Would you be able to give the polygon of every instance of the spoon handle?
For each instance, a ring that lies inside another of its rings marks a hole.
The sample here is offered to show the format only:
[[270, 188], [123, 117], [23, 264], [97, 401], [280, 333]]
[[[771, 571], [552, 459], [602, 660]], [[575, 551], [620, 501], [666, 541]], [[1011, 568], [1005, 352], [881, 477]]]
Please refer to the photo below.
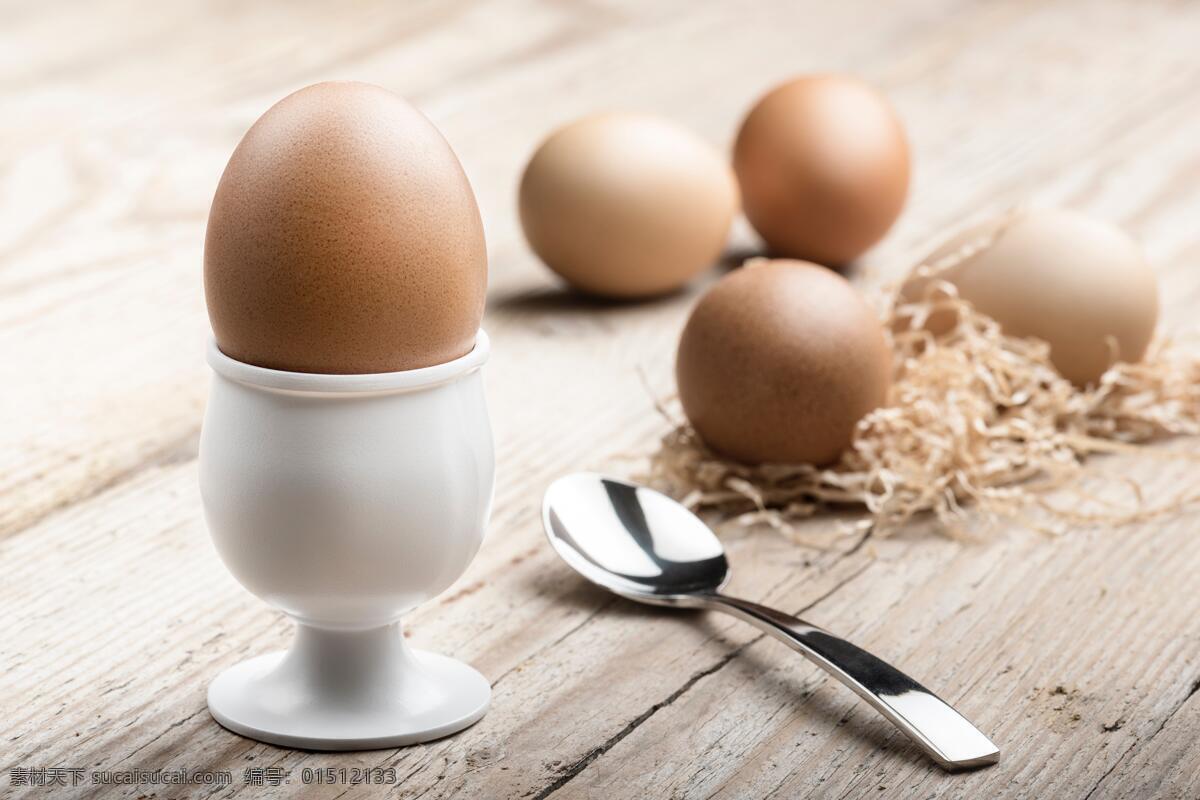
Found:
[[854, 691], [894, 724], [947, 771], [995, 764], [999, 759], [999, 750], [990, 740], [950, 706], [911, 678], [873, 655], [849, 642], [790, 615], [747, 601], [718, 594], [708, 595], [709, 605], [755, 625], [796, 650]]

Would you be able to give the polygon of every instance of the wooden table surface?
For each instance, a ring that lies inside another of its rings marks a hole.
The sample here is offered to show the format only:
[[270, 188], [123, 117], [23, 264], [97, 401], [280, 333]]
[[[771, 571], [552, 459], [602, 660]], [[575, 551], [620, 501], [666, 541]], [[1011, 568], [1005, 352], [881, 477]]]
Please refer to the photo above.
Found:
[[[610, 307], [565, 294], [525, 247], [515, 217], [515, 183], [530, 151], [550, 128], [592, 110], [626, 108], [662, 112], [726, 148], [746, 107], [771, 84], [804, 70], [850, 70], [880, 85], [895, 101], [911, 133], [916, 167], [910, 205], [888, 239], [863, 259], [859, 282], [895, 277], [937, 237], [965, 217], [1027, 201], [1071, 206], [1118, 223], [1140, 239], [1159, 271], [1168, 328], [1192, 326], [1200, 287], [1200, 4], [1177, 2], [818, 2], [527, 2], [499, 3], [5, 3], [0, 19], [0, 693], [0, 792], [21, 796], [226, 797], [932, 797], [1131, 798], [1200, 796], [1200, 544], [1195, 510], [1141, 526], [1081, 528], [1054, 539], [1011, 525], [976, 543], [953, 542], [926, 530], [853, 548], [805, 549], [767, 531], [726, 527], [735, 590], [839, 631], [924, 680], [991, 735], [1004, 752], [999, 766], [957, 776], [940, 772], [864, 704], [788, 649], [727, 617], [654, 612], [611, 597], [577, 579], [545, 545], [537, 512], [542, 489], [555, 477], [629, 451], [649, 451], [664, 428], [649, 395], [670, 393], [675, 339], [700, 287], [660, 302]], [[485, 219], [492, 265], [487, 327], [495, 344], [486, 377], [497, 440], [498, 490], [487, 543], [461, 582], [407, 620], [412, 643], [469, 660], [493, 682], [493, 707], [478, 725], [447, 739], [404, 749], [334, 755], [285, 750], [241, 738], [217, 726], [205, 708], [205, 686], [224, 666], [286, 644], [290, 624], [240, 587], [217, 559], [200, 515], [195, 452], [208, 383], [200, 260], [207, 208], [224, 162], [248, 125], [275, 100], [307, 83], [336, 78], [368, 79], [408, 96], [443, 130], [472, 178]], [[1137, 478], [1150, 498], [1164, 498], [1196, 481], [1188, 461], [1144, 456], [1103, 459], [1092, 470]], [[229, 786], [90, 785], [90, 772], [155, 768], [230, 771]], [[400, 786], [303, 783], [304, 768], [395, 767]], [[20, 769], [83, 769], [81, 786], [19, 788]], [[744, 225], [736, 231], [734, 249], [754, 245]]]

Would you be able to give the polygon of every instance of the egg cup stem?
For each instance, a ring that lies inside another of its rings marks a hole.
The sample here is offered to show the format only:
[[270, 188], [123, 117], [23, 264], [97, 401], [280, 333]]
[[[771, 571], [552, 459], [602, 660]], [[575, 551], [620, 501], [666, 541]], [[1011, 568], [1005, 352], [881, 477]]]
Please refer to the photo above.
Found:
[[239, 734], [277, 745], [319, 750], [355, 750], [400, 746], [439, 738], [467, 727], [483, 717], [490, 700], [490, 685], [476, 670], [454, 659], [409, 648], [397, 623], [361, 630], [324, 629], [297, 622], [294, 640], [289, 650], [256, 657], [224, 671], [209, 687], [208, 704], [213, 717], [223, 726]]

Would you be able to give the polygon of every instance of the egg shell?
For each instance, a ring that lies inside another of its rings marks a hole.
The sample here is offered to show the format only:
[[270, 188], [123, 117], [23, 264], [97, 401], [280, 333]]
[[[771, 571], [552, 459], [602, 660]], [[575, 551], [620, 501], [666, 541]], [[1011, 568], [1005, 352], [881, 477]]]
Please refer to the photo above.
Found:
[[407, 370], [450, 361], [471, 351], [484, 308], [488, 265], [482, 223], [470, 185], [454, 153], [435, 127], [404, 99], [382, 88], [364, 83], [338, 82], [315, 84], [290, 95], [269, 109], [247, 132], [229, 160], [213, 200], [205, 242], [204, 283], [210, 320], [220, 350], [239, 361], [275, 369], [317, 373], [369, 373]]
[[746, 463], [801, 463], [824, 464], [834, 461], [851, 444], [856, 424], [864, 415], [887, 402], [892, 372], [891, 353], [877, 315], [847, 280], [821, 266], [799, 261], [779, 260], [748, 265], [725, 276], [704, 295], [694, 309], [682, 333], [675, 367], [679, 393], [685, 414], [707, 445], [728, 457]]
[[746, 216], [774, 254], [834, 265], [850, 262], [880, 240], [896, 220], [905, 203], [910, 177], [910, 154], [903, 126], [887, 99], [864, 82], [842, 75], [818, 75], [799, 78], [775, 88], [756, 104], [742, 123], [734, 148], [734, 163]]
[[667, 120], [643, 114], [611, 113], [583, 118], [556, 131], [538, 148], [524, 171], [519, 194], [520, 218], [529, 245], [550, 268], [580, 291], [616, 298], [648, 297], [677, 289], [718, 259], [739, 204], [736, 182], [726, 161], [701, 138]]
[[[1004, 332], [1012, 336], [1038, 338], [1050, 344], [1050, 360], [1063, 376], [1081, 387], [1094, 382], [1117, 361], [1137, 362], [1145, 355], [1157, 325], [1159, 304], [1156, 276], [1136, 243], [1119, 228], [1076, 212], [1053, 209], [1029, 209], [989, 219], [954, 236], [922, 261], [927, 264], [953, 263], [953, 254], [979, 249], [939, 274], [940, 278], [954, 284], [961, 297], [998, 322]], [[911, 300], [921, 296], [928, 280], [907, 282], [902, 293]], [[934, 317], [929, 327], [937, 333], [953, 324], [953, 317]]]

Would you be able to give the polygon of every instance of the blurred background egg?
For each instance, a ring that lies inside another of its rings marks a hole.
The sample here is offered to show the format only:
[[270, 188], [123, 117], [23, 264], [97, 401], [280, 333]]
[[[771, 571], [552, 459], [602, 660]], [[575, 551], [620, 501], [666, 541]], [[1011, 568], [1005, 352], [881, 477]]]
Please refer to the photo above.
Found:
[[525, 170], [519, 190], [520, 220], [531, 248], [555, 272], [578, 290], [612, 298], [636, 298], [662, 294], [680, 287], [719, 258], [739, 203], [736, 184], [730, 169], [718, 152], [697, 136], [667, 120], [648, 115], [611, 113], [583, 118], [556, 131], [537, 149]]
[[338, 82], [316, 84], [290, 95], [269, 109], [247, 132], [229, 160], [213, 199], [205, 242], [204, 281], [209, 316], [219, 349], [236, 360], [275, 369], [319, 373], [364, 373], [406, 370], [454, 360], [470, 351], [483, 313], [487, 278], [487, 262], [482, 223], [470, 185], [454, 153], [433, 125], [402, 98], [380, 87], [362, 83]]
[[774, 89], [755, 105], [743, 122], [734, 147], [734, 165], [740, 186], [746, 217], [774, 254], [809, 260], [832, 266], [852, 261], [883, 237], [903, 209], [909, 183], [910, 159], [905, 130], [886, 97], [858, 79], [837, 75], [817, 75], [799, 78]]
[[[970, 253], [937, 276], [953, 284], [961, 297], [998, 322], [1005, 333], [1019, 337], [1034, 337], [1049, 343], [1052, 363], [1063, 376], [1080, 386], [1095, 382], [1116, 361], [1136, 362], [1145, 355], [1158, 321], [1158, 292], [1156, 276], [1136, 243], [1119, 228], [1076, 212], [1051, 209], [1029, 209], [995, 217], [955, 235], [921, 262], [925, 264], [954, 263], [956, 253]], [[913, 280], [902, 289], [906, 299], [921, 297], [928, 280]], [[934, 318], [928, 326], [936, 332], [951, 326], [953, 317]]]
[[877, 315], [846, 279], [823, 267], [800, 261], [777, 260], [750, 264], [725, 276], [701, 298], [685, 326], [678, 349], [676, 371], [679, 394], [686, 415], [707, 445], [738, 462], [832, 463], [851, 443], [856, 423], [866, 414], [886, 402], [891, 382], [891, 354]]

